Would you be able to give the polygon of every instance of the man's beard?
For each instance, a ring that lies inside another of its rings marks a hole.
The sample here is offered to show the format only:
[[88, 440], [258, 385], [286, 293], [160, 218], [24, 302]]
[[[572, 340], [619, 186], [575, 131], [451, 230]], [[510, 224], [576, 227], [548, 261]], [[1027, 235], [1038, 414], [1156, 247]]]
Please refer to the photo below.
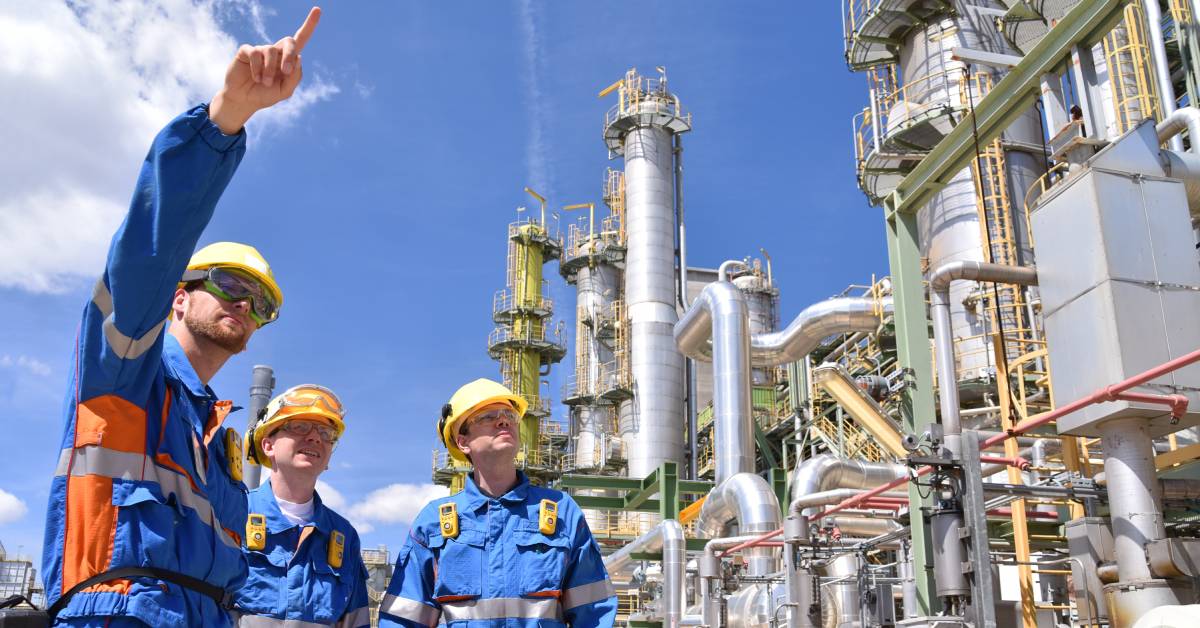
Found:
[[236, 354], [245, 350], [249, 337], [248, 331], [240, 332], [223, 326], [219, 320], [202, 320], [189, 311], [184, 317], [183, 321], [186, 327], [193, 336], [207, 340], [232, 354]]

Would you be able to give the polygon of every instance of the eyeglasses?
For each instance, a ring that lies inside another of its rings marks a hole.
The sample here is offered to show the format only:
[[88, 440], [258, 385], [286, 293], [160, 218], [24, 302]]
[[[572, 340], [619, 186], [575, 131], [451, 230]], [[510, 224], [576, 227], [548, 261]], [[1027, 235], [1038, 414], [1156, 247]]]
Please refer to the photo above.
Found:
[[280, 430], [295, 436], [302, 437], [307, 436], [315, 430], [322, 441], [331, 445], [336, 444], [337, 440], [337, 433], [331, 426], [304, 420], [297, 420], [284, 423]]
[[460, 434], [464, 434], [473, 426], [483, 424], [489, 424], [494, 425], [501, 420], [505, 420], [510, 423], [515, 424], [518, 418], [514, 410], [506, 408], [496, 408], [473, 415], [463, 422], [459, 430]]
[[227, 301], [235, 302], [249, 299], [251, 303], [250, 317], [260, 327], [277, 319], [279, 307], [270, 291], [255, 277], [234, 268], [217, 266], [204, 269], [198, 269], [185, 272], [182, 278], [183, 282], [202, 281], [206, 291]]

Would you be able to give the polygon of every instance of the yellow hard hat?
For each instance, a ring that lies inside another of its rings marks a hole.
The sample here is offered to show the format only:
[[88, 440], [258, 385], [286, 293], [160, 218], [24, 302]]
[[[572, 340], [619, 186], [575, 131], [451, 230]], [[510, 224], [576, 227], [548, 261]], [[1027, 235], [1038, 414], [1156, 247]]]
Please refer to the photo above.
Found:
[[454, 437], [462, 419], [469, 416], [479, 409], [494, 403], [509, 403], [519, 416], [523, 416], [527, 407], [527, 402], [504, 385], [488, 379], [480, 378], [460, 387], [452, 396], [449, 402], [443, 406], [438, 426], [438, 433], [452, 458], [460, 462], [468, 462], [467, 457], [458, 447]]
[[314, 384], [303, 384], [290, 388], [270, 401], [262, 413], [261, 417], [253, 428], [247, 431], [245, 447], [249, 459], [259, 465], [272, 468], [272, 461], [263, 454], [262, 441], [289, 420], [296, 419], [309, 419], [324, 420], [331, 424], [336, 433], [336, 438], [340, 438], [345, 428], [344, 420], [345, 412], [340, 400], [330, 389]]
[[196, 251], [188, 263], [187, 270], [195, 270], [216, 267], [233, 267], [248, 273], [262, 283], [272, 294], [278, 307], [283, 304], [283, 294], [273, 275], [271, 268], [264, 258], [254, 247], [244, 244], [232, 242], [216, 242]]

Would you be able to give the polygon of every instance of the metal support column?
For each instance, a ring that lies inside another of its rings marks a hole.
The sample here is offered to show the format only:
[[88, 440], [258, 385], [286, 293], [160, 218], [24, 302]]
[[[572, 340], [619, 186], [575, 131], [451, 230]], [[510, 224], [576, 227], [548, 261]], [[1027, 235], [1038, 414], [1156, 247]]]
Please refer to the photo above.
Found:
[[[887, 219], [887, 240], [892, 281], [898, 358], [904, 372], [905, 385], [900, 406], [905, 430], [909, 433], [920, 434], [936, 421], [929, 332], [919, 246], [916, 214], [894, 214]], [[939, 603], [934, 593], [932, 548], [928, 540], [927, 525], [922, 507], [932, 505], [928, 499], [922, 499], [917, 485], [909, 483], [911, 530], [919, 615], [930, 615], [938, 611]]]
[[980, 460], [979, 437], [976, 432], [967, 430], [963, 432], [962, 447], [962, 496], [965, 526], [962, 530], [969, 533], [968, 544], [970, 561], [972, 594], [971, 607], [973, 624], [978, 628], [996, 628], [995, 600], [991, 567], [985, 499], [982, 480], [982, 464]]

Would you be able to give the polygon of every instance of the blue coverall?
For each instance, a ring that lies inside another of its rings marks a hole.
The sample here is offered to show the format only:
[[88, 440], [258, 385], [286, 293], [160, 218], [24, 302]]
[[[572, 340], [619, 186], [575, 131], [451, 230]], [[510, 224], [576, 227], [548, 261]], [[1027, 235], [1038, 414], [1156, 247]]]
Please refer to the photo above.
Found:
[[[201, 382], [175, 338], [164, 332], [173, 293], [202, 232], [245, 151], [245, 133], [226, 137], [208, 118], [207, 106], [199, 106], [171, 121], [155, 139], [140, 172], [128, 215], [112, 240], [105, 268], [83, 313], [65, 405], [65, 428], [49, 498], [42, 564], [48, 604], [91, 575], [122, 567], [151, 566], [183, 573], [230, 591], [241, 586], [248, 572], [240, 541], [247, 517], [245, 486], [230, 475], [225, 446], [227, 435], [222, 423], [233, 407]], [[73, 597], [58, 616], [59, 622], [74, 625], [125, 625], [134, 620], [158, 627], [228, 626], [232, 618], [211, 597], [151, 578], [138, 577], [99, 584]]]
[[[531, 485], [522, 473], [516, 487], [496, 499], [483, 494], [470, 477], [461, 493], [429, 503], [414, 520], [407, 541], [399, 552], [392, 579], [381, 606], [380, 626], [435, 626], [441, 621], [450, 626], [561, 626], [588, 627], [613, 625], [618, 605], [598, 548], [577, 504], [565, 493]], [[452, 501], [458, 510], [459, 532], [456, 538], [443, 537], [439, 523], [439, 506]], [[545, 498], [558, 503], [558, 519], [551, 535], [539, 531], [540, 502]]]
[[[309, 525], [300, 526], [283, 517], [269, 481], [249, 493], [249, 513], [265, 515], [267, 532], [264, 549], [247, 549], [249, 575], [245, 585], [236, 592], [235, 603], [239, 627], [272, 627], [303, 628], [335, 625], [341, 628], [369, 627], [370, 623], [366, 582], [368, 575], [362, 559], [358, 534], [348, 521], [324, 505], [318, 495], [314, 496], [314, 514]], [[333, 530], [344, 534], [341, 566], [334, 567], [328, 559]]]

